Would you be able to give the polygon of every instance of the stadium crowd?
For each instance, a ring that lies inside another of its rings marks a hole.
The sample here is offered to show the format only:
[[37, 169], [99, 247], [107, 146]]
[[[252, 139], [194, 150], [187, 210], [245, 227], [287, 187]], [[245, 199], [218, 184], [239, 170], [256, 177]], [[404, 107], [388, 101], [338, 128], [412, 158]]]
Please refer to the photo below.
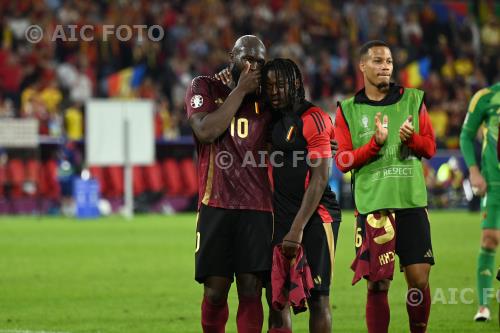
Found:
[[[303, 73], [307, 97], [333, 115], [337, 101], [353, 94], [362, 84], [362, 77], [357, 69], [356, 50], [368, 39], [384, 39], [393, 50], [397, 79], [406, 85], [422, 88], [426, 93], [426, 100], [439, 148], [458, 149], [460, 128], [466, 113], [467, 102], [476, 90], [499, 81], [500, 5], [488, 0], [455, 2], [383, 1], [287, 0], [185, 1], [181, 0], [161, 1], [71, 1], [55, 0], [19, 2], [0, 0], [0, 117], [37, 117], [40, 121], [40, 134], [80, 141], [83, 137], [84, 102], [92, 97], [116, 96], [130, 98], [150, 98], [156, 101], [156, 139], [175, 139], [191, 134], [183, 109], [183, 102], [187, 86], [195, 76], [213, 74], [225, 67], [228, 61], [227, 53], [238, 36], [251, 33], [260, 36], [268, 48], [270, 58], [279, 57], [291, 58], [299, 64]], [[165, 34], [159, 41], [134, 38], [123, 42], [111, 34], [106, 42], [101, 33], [104, 24], [161, 26]], [[73, 42], [63, 38], [52, 40], [58, 25], [64, 25], [69, 37], [68, 26], [73, 24], [79, 29], [87, 23], [94, 27], [94, 39], [87, 41], [77, 38]], [[44, 35], [40, 43], [28, 43], [25, 30], [33, 24], [41, 26]], [[146, 68], [140, 80], [132, 84], [124, 71], [139, 67]], [[118, 92], [110, 86], [118, 81], [120, 88]]]

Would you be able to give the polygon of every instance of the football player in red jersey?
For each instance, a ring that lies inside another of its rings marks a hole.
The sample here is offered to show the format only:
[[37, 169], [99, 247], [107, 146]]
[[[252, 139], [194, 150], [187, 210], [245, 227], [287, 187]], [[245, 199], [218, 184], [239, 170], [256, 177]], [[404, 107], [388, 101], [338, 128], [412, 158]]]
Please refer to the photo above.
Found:
[[250, 34], [237, 39], [230, 55], [230, 70], [236, 86], [232, 89], [215, 78], [203, 76], [194, 78], [186, 93], [185, 104], [190, 125], [194, 133], [198, 155], [199, 197], [196, 233], [195, 279], [204, 285], [204, 296], [202, 304], [201, 324], [204, 332], [224, 332], [228, 316], [227, 295], [235, 275], [239, 301], [237, 316], [238, 332], [261, 332], [263, 321], [263, 310], [261, 301], [262, 279], [271, 269], [271, 242], [273, 230], [271, 191], [267, 167], [245, 165], [244, 160], [250, 153], [255, 160], [260, 160], [259, 152], [266, 151], [267, 135], [271, 114], [260, 109], [259, 100], [256, 92], [260, 84], [260, 71], [265, 62], [266, 48], [260, 39]]
[[407, 303], [410, 331], [414, 333], [426, 333], [430, 313], [431, 301], [429, 278], [431, 267], [434, 263], [429, 216], [427, 210], [427, 192], [422, 169], [422, 158], [430, 159], [436, 152], [435, 137], [425, 104], [423, 91], [392, 84], [393, 61], [391, 50], [384, 41], [373, 40], [361, 46], [359, 66], [364, 78], [364, 87], [352, 97], [339, 103], [335, 123], [335, 136], [339, 143], [339, 152], [335, 157], [338, 168], [343, 172], [352, 171], [352, 186], [356, 209], [356, 257], [352, 267], [355, 273], [353, 284], [366, 277], [368, 286], [366, 308], [366, 322], [369, 333], [387, 333], [389, 329], [390, 315], [388, 292], [393, 275], [396, 254], [408, 285]]
[[[301, 73], [297, 65], [292, 60], [279, 58], [270, 61], [264, 67], [262, 74], [262, 85], [265, 99], [271, 107], [275, 118], [272, 129], [273, 182], [274, 186], [273, 203], [275, 222], [273, 245], [281, 244], [282, 253], [288, 258], [295, 258], [299, 245], [303, 247], [312, 275], [314, 283], [307, 301], [310, 310], [309, 331], [314, 333], [331, 332], [332, 327], [329, 297], [330, 285], [333, 269], [335, 245], [341, 218], [340, 208], [334, 192], [330, 189], [328, 182], [332, 161], [332, 153], [330, 142], [334, 136], [332, 121], [326, 112], [306, 100]], [[291, 332], [291, 321], [289, 307], [285, 306], [281, 313], [271, 308], [270, 313], [270, 333], [280, 333]], [[291, 280], [290, 295], [295, 282]], [[273, 290], [273, 297], [277, 294], [277, 290]]]

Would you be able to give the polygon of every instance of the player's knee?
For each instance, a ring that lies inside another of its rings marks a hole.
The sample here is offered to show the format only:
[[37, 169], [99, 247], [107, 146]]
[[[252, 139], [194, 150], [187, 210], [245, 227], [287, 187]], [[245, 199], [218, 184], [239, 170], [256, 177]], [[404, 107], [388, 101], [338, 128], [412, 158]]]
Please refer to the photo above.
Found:
[[228, 293], [232, 282], [230, 279], [218, 277], [208, 277], [204, 283], [204, 296], [213, 304], [219, 305], [224, 304], [227, 300]]
[[227, 295], [225, 295], [222, 293], [206, 293], [205, 296], [209, 301], [211, 303], [216, 305], [220, 305], [224, 304], [227, 300]]
[[246, 297], [261, 297], [262, 293], [262, 283], [261, 279], [257, 275], [251, 274], [243, 274], [238, 276], [237, 277], [237, 287], [238, 295]]
[[204, 295], [208, 300], [209, 302], [213, 304], [218, 305], [224, 304], [227, 300], [227, 293], [226, 291], [222, 289], [210, 288], [205, 288]]
[[378, 281], [372, 282], [374, 281], [368, 281], [368, 289], [372, 291], [378, 292], [379, 291], [385, 291], [389, 290], [390, 284], [390, 280], [386, 279]]
[[426, 275], [423, 275], [419, 276], [413, 277], [410, 279], [409, 277], [408, 282], [408, 287], [410, 288], [414, 288], [418, 289], [422, 291], [426, 289], [428, 285], [428, 278]]
[[482, 247], [487, 249], [494, 250], [498, 247], [499, 240], [498, 237], [491, 235], [484, 235], [482, 239]]
[[312, 293], [311, 297], [308, 300], [308, 304], [310, 308], [310, 311], [311, 315], [324, 317], [325, 318], [330, 318], [329, 296], [327, 295], [323, 295], [315, 293]]

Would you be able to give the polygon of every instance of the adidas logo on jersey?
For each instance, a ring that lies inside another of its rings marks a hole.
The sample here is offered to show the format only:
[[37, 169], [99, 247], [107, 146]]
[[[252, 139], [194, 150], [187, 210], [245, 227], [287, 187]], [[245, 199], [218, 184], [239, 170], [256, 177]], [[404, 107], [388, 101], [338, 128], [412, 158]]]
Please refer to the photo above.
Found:
[[424, 258], [431, 258], [433, 257], [433, 253], [432, 250], [429, 249], [426, 253], [425, 252]]

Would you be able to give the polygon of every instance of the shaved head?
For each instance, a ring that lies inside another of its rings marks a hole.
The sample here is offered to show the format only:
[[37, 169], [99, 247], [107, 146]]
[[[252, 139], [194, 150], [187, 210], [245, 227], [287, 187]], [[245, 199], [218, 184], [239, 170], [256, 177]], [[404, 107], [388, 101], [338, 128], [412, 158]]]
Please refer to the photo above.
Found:
[[263, 42], [257, 37], [253, 35], [245, 35], [237, 39], [230, 54], [230, 63], [229, 67], [234, 81], [237, 83], [239, 79], [241, 72], [244, 68], [247, 61], [250, 65], [250, 70], [260, 70], [265, 63], [266, 53], [266, 49]]
[[253, 35], [244, 35], [236, 40], [235, 44], [234, 44], [232, 52], [234, 53], [239, 51], [243, 48], [262, 48], [265, 53], [266, 49], [263, 43], [257, 36]]

